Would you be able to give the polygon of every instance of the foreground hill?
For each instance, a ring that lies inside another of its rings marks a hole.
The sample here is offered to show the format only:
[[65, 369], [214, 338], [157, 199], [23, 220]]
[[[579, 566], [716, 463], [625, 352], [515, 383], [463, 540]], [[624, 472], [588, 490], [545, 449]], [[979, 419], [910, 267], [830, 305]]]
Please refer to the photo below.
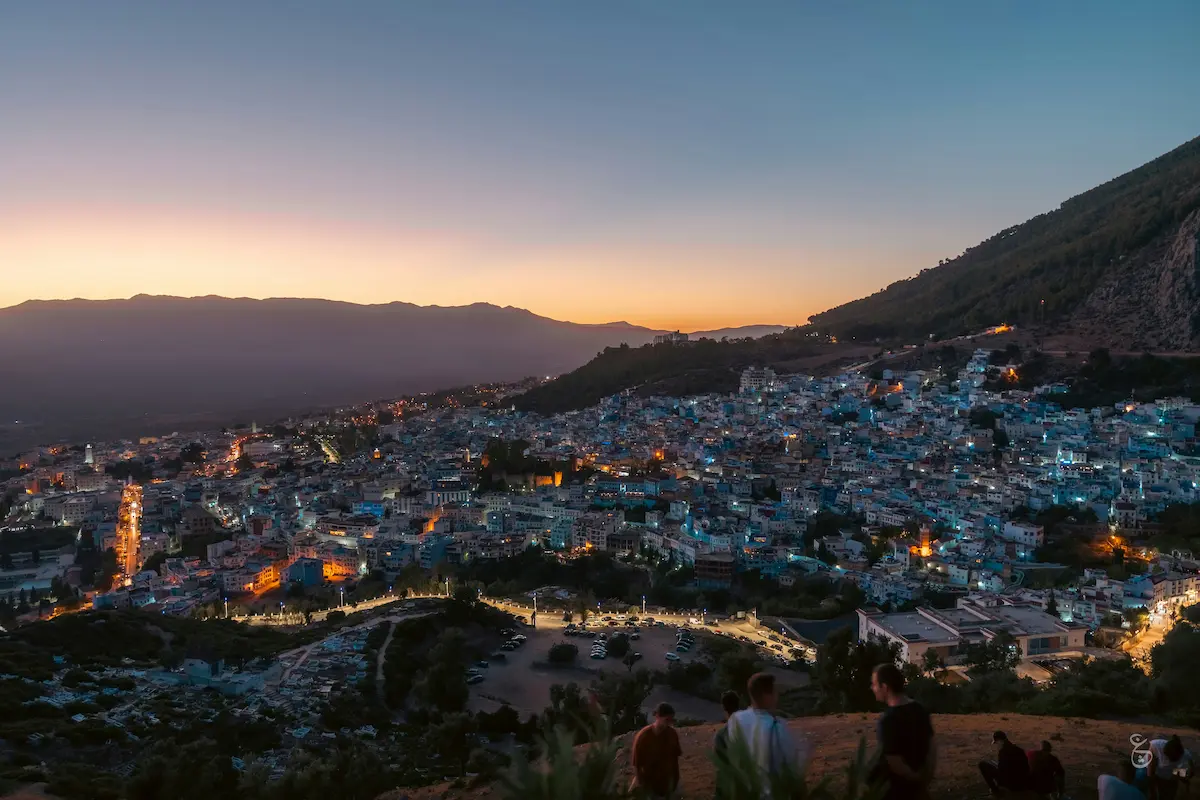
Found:
[[[1200, 740], [1195, 731], [1119, 722], [1000, 714], [934, 716], [934, 725], [939, 744], [938, 777], [932, 792], [933, 799], [987, 798], [988, 794], [976, 769], [979, 760], [996, 756], [990, 743], [993, 730], [1005, 730], [1012, 741], [1029, 750], [1049, 738], [1067, 773], [1066, 795], [1073, 798], [1096, 798], [1096, 777], [1103, 772], [1114, 772], [1120, 759], [1129, 759], [1131, 734], [1153, 735], [1179, 733], [1194, 752]], [[853, 757], [860, 737], [866, 737], [870, 747], [874, 744], [875, 715], [851, 714], [800, 719], [789, 722], [794, 734], [805, 737], [814, 751], [810, 775], [839, 777]], [[714, 771], [707, 754], [717, 727], [699, 726], [679, 730], [684, 756], [681, 765], [683, 798], [712, 798], [714, 793]], [[424, 789], [398, 791], [386, 794], [379, 800], [400, 800], [405, 797], [421, 800], [500, 797], [494, 786], [458, 790], [444, 785]], [[628, 779], [627, 750], [620, 755]]]
[[925, 337], [932, 332], [943, 336], [963, 334], [1005, 321], [1021, 323], [1045, 322], [1090, 323], [1091, 333], [1111, 339], [1097, 344], [1131, 344], [1125, 337], [1139, 332], [1148, 347], [1175, 350], [1197, 345], [1200, 328], [1196, 273], [1196, 236], [1200, 228], [1200, 141], [1199, 137], [1138, 168], [1068, 200], [1057, 209], [1003, 231], [945, 263], [865, 297], [813, 316], [810, 322], [821, 330], [848, 337]]
[[7, 391], [0, 392], [0, 446], [19, 437], [41, 441], [80, 436], [128, 435], [195, 419], [228, 420], [228, 415], [283, 414], [318, 406], [352, 402], [480, 382], [511, 380], [572, 370], [606, 347], [627, 343], [638, 347], [662, 331], [622, 323], [587, 325], [551, 320], [522, 309], [481, 304], [458, 307], [424, 307], [402, 303], [371, 305], [304, 299], [187, 298], [138, 296], [124, 301], [34, 301], [0, 310], [0, 356]]

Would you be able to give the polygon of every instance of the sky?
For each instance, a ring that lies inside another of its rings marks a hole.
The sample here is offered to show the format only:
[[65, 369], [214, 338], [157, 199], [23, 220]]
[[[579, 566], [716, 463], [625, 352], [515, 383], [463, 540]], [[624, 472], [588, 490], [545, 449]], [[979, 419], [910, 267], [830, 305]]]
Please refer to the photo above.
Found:
[[1195, 79], [1200, 75], [1200, 4], [1196, 0], [984, 3], [661, 0], [356, 0], [352, 3], [209, 0], [203, 3], [40, 0], [0, 5], [0, 308], [34, 298], [115, 298], [140, 294], [321, 297], [367, 303], [399, 301], [445, 306], [488, 301], [578, 322], [623, 321], [685, 330], [744, 324], [799, 324], [816, 312], [878, 290], [1200, 135]]

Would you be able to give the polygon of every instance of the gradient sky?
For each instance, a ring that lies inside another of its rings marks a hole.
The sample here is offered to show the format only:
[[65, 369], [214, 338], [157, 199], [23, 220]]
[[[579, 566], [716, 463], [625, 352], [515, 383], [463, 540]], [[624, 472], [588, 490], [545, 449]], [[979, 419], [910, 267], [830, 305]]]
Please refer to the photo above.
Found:
[[876, 290], [1161, 154], [1200, 133], [1200, 1], [835, 2], [694, 0], [403, 0], [336, 2], [35, 1], [0, 5], [0, 307], [33, 298], [111, 298], [137, 294], [294, 296], [449, 305], [486, 301], [586, 323], [619, 320], [687, 330], [748, 323], [798, 323], [818, 311]]

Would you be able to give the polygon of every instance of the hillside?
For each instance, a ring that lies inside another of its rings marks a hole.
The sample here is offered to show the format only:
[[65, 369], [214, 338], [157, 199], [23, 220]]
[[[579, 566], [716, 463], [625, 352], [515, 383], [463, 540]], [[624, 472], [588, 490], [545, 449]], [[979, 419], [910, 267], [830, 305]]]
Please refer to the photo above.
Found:
[[[981, 714], [977, 715], [935, 715], [934, 726], [939, 743], [938, 776], [932, 792], [933, 800], [989, 797], [976, 768], [978, 760], [995, 757], [990, 741], [993, 730], [1003, 729], [1016, 744], [1028, 749], [1049, 738], [1067, 773], [1066, 795], [1073, 798], [1096, 798], [1096, 777], [1103, 772], [1114, 772], [1119, 760], [1130, 757], [1129, 735], [1179, 733], [1192, 751], [1200, 742], [1194, 730], [1140, 726], [1135, 723], [1014, 715]], [[851, 714], [793, 720], [790, 724], [794, 734], [805, 736], [814, 754], [810, 774], [838, 776], [852, 758], [860, 737], [866, 737], [869, 746], [874, 744], [875, 715]], [[684, 756], [681, 765], [683, 798], [712, 798], [714, 791], [714, 774], [708, 755], [716, 726], [697, 726], [679, 730]], [[431, 800], [469, 798], [497, 798], [501, 794], [491, 786], [472, 789], [454, 789], [443, 785], [423, 789], [396, 791], [384, 795], [380, 800]], [[623, 765], [628, 751], [622, 752]]]
[[1064, 202], [1059, 208], [1004, 230], [953, 259], [866, 297], [812, 316], [811, 323], [820, 330], [847, 337], [917, 337], [959, 335], [1004, 321], [1017, 323], [1052, 322], [1081, 325], [1110, 345], [1139, 331], [1149, 345], [1181, 350], [1196, 345], [1200, 330], [1195, 257], [1195, 238], [1200, 221], [1200, 141], [1199, 137], [1134, 170]]
[[730, 341], [702, 340], [680, 345], [656, 345], [608, 348], [583, 366], [537, 387], [513, 399], [519, 409], [549, 414], [588, 407], [607, 397], [633, 387], [642, 396], [659, 395], [675, 396], [711, 392], [730, 392], [738, 390], [741, 370], [749, 366], [773, 366], [780, 370], [811, 369], [823, 363], [850, 361], [870, 355], [872, 348], [830, 345], [796, 330], [757, 339]]
[[627, 343], [636, 346], [651, 341], [659, 331], [623, 323], [584, 325], [548, 319], [522, 309], [481, 304], [458, 307], [425, 307], [402, 303], [368, 305], [305, 299], [188, 298], [139, 296], [123, 301], [33, 301], [0, 310], [0, 358], [8, 391], [0, 392], [0, 447], [78, 437], [127, 436], [205, 422], [228, 423], [231, 416], [280, 416], [305, 409], [487, 381], [511, 380], [572, 370], [606, 347]]

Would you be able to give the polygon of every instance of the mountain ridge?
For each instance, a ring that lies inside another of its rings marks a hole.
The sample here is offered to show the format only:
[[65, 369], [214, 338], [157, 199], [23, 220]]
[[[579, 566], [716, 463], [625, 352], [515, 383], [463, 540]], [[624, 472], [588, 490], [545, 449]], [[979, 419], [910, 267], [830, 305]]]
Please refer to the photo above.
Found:
[[544, 318], [525, 309], [480, 303], [465, 306], [431, 307], [399, 302], [372, 305], [304, 298], [269, 299], [138, 295], [128, 299], [30, 301], [0, 310], [0, 367], [9, 391], [0, 392], [0, 449], [79, 438], [125, 437], [248, 415], [272, 418], [319, 408], [478, 383], [509, 381], [570, 371], [609, 346], [647, 344], [663, 331], [624, 324], [581, 324]]
[[[1119, 276], [1124, 264], [1148, 249], [1162, 248], [1200, 206], [1200, 140], [1199, 136], [1146, 163], [1062, 202], [1057, 208], [1008, 227], [957, 256], [860, 298], [811, 316], [809, 323], [819, 330], [845, 337], [872, 338], [947, 336], [959, 335], [1004, 322], [1026, 324], [1067, 323], [1095, 286]], [[1187, 295], [1182, 305], [1193, 304], [1200, 297], [1194, 277], [1176, 287]], [[1192, 333], [1185, 342], [1174, 336], [1174, 346], [1196, 347], [1200, 313], [1193, 316]]]
[[[553, 322], [591, 328], [625, 328], [652, 333], [656, 335], [672, 332], [676, 329], [656, 328], [620, 320], [595, 323], [555, 319], [519, 306], [501, 305], [483, 301], [459, 305], [419, 304], [398, 300], [376, 303], [363, 303], [335, 299], [281, 296], [260, 298], [212, 294], [189, 296], [140, 293], [126, 298], [31, 298], [10, 306], [0, 307], [0, 313], [72, 307], [82, 308], [105, 304], [162, 302], [182, 304], [192, 302], [286, 304], [322, 306], [336, 306], [383, 311], [399, 309], [438, 311], [459, 311], [468, 310], [501, 311], [530, 316]], [[709, 330], [684, 331], [694, 336], [716, 336], [739, 337], [767, 335], [785, 330], [787, 325], [750, 324]]]

